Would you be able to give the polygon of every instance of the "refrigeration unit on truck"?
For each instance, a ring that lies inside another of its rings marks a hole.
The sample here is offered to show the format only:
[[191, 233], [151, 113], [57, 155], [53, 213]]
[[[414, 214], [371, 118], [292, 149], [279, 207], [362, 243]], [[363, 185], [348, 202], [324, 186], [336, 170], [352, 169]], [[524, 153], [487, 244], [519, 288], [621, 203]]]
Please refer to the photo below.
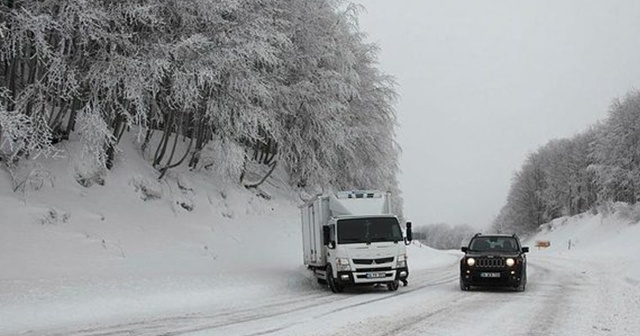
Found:
[[400, 280], [405, 282], [409, 274], [407, 263], [406, 245], [412, 240], [411, 222], [406, 222], [406, 239], [404, 236], [397, 217], [392, 213], [390, 193], [378, 191], [341, 191], [336, 193], [317, 195], [301, 207], [304, 263], [315, 275], [320, 283], [326, 283], [334, 293], [341, 292], [347, 286], [383, 284], [391, 291], [398, 290]]

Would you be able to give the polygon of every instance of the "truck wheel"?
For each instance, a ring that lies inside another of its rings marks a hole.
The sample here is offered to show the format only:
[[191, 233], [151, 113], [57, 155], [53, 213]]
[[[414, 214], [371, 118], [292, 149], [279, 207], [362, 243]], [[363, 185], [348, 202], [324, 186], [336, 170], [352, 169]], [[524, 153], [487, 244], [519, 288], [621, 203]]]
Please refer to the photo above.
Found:
[[329, 287], [333, 293], [339, 293], [343, 292], [343, 288], [344, 289], [342, 285], [336, 282], [335, 277], [334, 279], [333, 274], [331, 266], [329, 265], [326, 270], [327, 278], [327, 282]]
[[395, 280], [387, 283], [387, 287], [389, 291], [395, 291], [397, 290], [399, 286], [399, 281], [397, 280]]

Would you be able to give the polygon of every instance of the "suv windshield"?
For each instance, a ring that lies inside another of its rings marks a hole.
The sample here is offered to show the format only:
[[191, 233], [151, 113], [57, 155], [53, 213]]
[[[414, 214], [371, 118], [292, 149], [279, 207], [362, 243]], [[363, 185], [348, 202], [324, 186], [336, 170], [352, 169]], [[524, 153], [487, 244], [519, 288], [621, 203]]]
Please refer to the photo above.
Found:
[[481, 252], [487, 252], [491, 251], [500, 252], [517, 252], [519, 249], [518, 244], [515, 238], [511, 237], [475, 237], [471, 242], [469, 246], [469, 250]]
[[403, 240], [402, 233], [397, 219], [388, 217], [384, 218], [363, 218], [338, 220], [337, 225], [338, 244], [363, 243], [380, 242], [391, 241], [395, 242]]

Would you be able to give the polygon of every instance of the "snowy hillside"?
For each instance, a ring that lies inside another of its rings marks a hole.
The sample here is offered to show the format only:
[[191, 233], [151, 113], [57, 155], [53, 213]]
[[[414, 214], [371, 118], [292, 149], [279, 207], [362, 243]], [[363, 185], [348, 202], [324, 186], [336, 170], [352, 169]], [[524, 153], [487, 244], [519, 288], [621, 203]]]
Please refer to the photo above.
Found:
[[[617, 216], [586, 215], [556, 220], [530, 241], [530, 281], [527, 293], [509, 295], [499, 292], [459, 292], [457, 285], [459, 251], [437, 251], [414, 243], [409, 250], [410, 284], [394, 293], [375, 289], [356, 290], [337, 295], [316, 283], [302, 264], [301, 241], [297, 195], [275, 177], [257, 193], [224, 182], [205, 172], [173, 171], [163, 183], [156, 180], [156, 173], [135, 149], [133, 137], [126, 140], [115, 167], [100, 184], [83, 187], [76, 180], [87, 158], [78, 157], [72, 142], [66, 143], [67, 157], [61, 160], [40, 160], [42, 171], [27, 180], [35, 184], [13, 193], [11, 179], [4, 170], [0, 174], [0, 270], [0, 335], [250, 335], [255, 334], [294, 335], [347, 334], [351, 335], [422, 334], [479, 335], [491, 329], [504, 336], [522, 328], [521, 322], [506, 319], [517, 310], [530, 330], [545, 330], [557, 322], [561, 334], [583, 335], [587, 332], [629, 335], [640, 326], [638, 294], [640, 274], [633, 265], [640, 236], [640, 225], [630, 219], [635, 209], [619, 207]], [[572, 315], [557, 321], [548, 308], [558, 302], [547, 299], [561, 291], [568, 278], [576, 285], [566, 292], [582, 299], [563, 295], [563, 307], [570, 311], [578, 304], [604, 308], [590, 314], [587, 308], [582, 316], [597, 321], [584, 323]], [[498, 300], [493, 310], [484, 312], [493, 322], [479, 325], [472, 309], [487, 300]], [[538, 251], [534, 246], [535, 240], [551, 240], [551, 248]], [[607, 292], [606, 282], [614, 276], [617, 290]], [[510, 320], [496, 329], [495, 320]], [[590, 280], [595, 287], [583, 287]]]
[[541, 255], [549, 254], [561, 257], [578, 257], [615, 266], [619, 275], [640, 286], [640, 269], [636, 267], [638, 251], [640, 253], [640, 205], [632, 206], [619, 203], [611, 206], [606, 215], [601, 214], [595, 215], [589, 213], [576, 216], [559, 218], [543, 226], [538, 234], [529, 241], [533, 252], [536, 240], [546, 240], [551, 243], [551, 247], [537, 251]]
[[[74, 156], [78, 151], [68, 147], [66, 159], [39, 162], [50, 173], [40, 189], [12, 193], [11, 181], [6, 170], [0, 172], [0, 210], [2, 221], [0, 228], [0, 314], [0, 334], [11, 334], [44, 326], [60, 326], [94, 319], [131, 317], [132, 315], [155, 316], [167, 310], [192, 309], [215, 302], [229, 306], [243, 298], [243, 292], [272, 277], [298, 273], [300, 266], [300, 231], [297, 225], [299, 215], [292, 191], [265, 183], [263, 193], [271, 196], [270, 200], [238, 187], [216, 181], [217, 177], [187, 171], [175, 172], [163, 182], [156, 182], [157, 173], [139, 156], [130, 139], [118, 163], [105, 179], [104, 185], [81, 186], [75, 178], [85, 159]], [[266, 290], [279, 291], [291, 285], [285, 281], [275, 288], [271, 286]], [[292, 277], [291, 281], [307, 281], [303, 278]]]

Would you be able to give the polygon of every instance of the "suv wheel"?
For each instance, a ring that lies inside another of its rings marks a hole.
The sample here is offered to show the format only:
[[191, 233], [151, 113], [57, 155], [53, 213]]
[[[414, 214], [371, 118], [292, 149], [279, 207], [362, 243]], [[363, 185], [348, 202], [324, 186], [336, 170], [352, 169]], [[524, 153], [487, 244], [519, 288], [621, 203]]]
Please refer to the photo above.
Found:
[[464, 284], [464, 283], [461, 278], [460, 281], [460, 289], [463, 291], [468, 291], [470, 290], [470, 286]]

